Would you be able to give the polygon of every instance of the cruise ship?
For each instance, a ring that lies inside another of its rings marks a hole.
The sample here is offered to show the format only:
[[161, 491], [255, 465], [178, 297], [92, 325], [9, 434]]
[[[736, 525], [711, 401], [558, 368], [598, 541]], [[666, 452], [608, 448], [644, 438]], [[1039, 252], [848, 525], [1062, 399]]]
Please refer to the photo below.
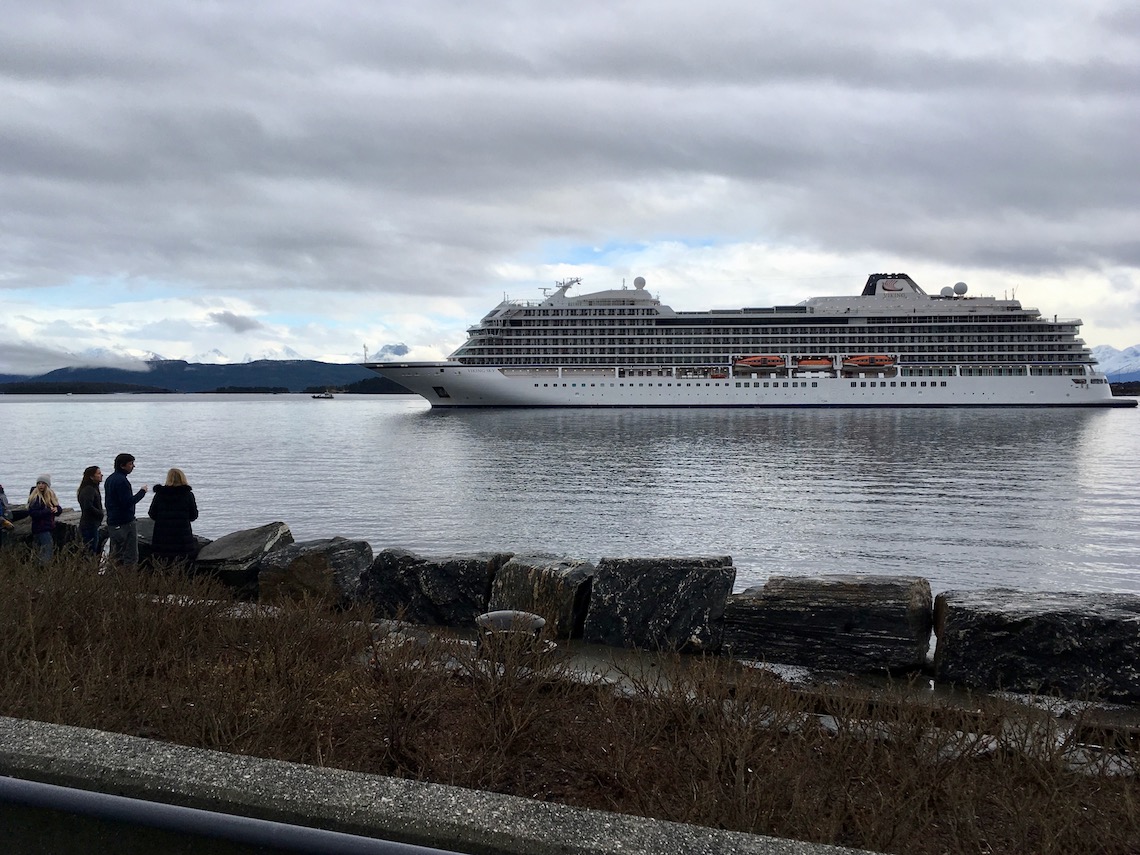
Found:
[[435, 407], [958, 407], [989, 406], [1074, 407], [1135, 407], [1137, 400], [1115, 397], [1079, 332], [1081, 320], [1050, 318], [1013, 300], [968, 296], [964, 282], [927, 295], [906, 273], [872, 274], [859, 296], [814, 297], [795, 305], [706, 311], [675, 311], [650, 293], [642, 276], [628, 287], [571, 295], [581, 279], [563, 280], [536, 301], [504, 300], [468, 331], [468, 339], [446, 361], [366, 363], [366, 367], [424, 397]]

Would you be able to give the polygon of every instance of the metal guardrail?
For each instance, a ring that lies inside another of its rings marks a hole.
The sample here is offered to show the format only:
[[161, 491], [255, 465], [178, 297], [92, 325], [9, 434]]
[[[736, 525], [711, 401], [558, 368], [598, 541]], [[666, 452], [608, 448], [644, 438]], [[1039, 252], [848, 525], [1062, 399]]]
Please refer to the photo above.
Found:
[[100, 821], [246, 846], [261, 852], [267, 848], [273, 851], [330, 855], [459, 855], [453, 851], [364, 837], [356, 835], [126, 797], [8, 777], [0, 775], [0, 805], [48, 810]]

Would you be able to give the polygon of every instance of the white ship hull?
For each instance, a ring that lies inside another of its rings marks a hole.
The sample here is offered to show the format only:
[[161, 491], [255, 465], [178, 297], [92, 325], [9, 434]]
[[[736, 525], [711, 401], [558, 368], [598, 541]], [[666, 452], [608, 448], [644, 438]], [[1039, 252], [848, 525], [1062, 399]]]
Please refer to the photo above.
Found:
[[1107, 378], [1095, 370], [1095, 359], [1078, 335], [1080, 320], [1045, 317], [1013, 300], [966, 297], [967, 286], [961, 282], [931, 297], [905, 274], [871, 274], [859, 296], [811, 298], [797, 305], [678, 313], [647, 292], [644, 279], [637, 277], [633, 289], [612, 289], [575, 296], [567, 294], [580, 280], [567, 280], [538, 302], [504, 300], [468, 331], [468, 340], [443, 363], [371, 363], [367, 367], [428, 400], [433, 407], [1012, 407], [1133, 407], [1135, 399], [1113, 398]]
[[751, 407], [1134, 407], [1135, 399], [1113, 397], [1106, 379], [1097, 373], [1083, 379], [1064, 376], [1011, 376], [989, 377], [955, 376], [916, 380], [869, 373], [858, 377], [832, 376], [775, 377], [729, 376], [725, 378], [619, 377], [615, 369], [587, 370], [526, 369], [470, 366], [452, 362], [429, 363], [371, 363], [367, 367], [421, 396], [438, 408], [473, 407]]

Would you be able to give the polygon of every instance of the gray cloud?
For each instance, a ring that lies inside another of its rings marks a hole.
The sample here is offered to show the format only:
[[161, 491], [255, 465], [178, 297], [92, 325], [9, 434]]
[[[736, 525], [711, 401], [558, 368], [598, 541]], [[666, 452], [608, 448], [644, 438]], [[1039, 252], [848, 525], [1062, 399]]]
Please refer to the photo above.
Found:
[[[552, 241], [584, 245], [686, 236], [931, 258], [931, 262], [1029, 272], [1070, 265], [1093, 269], [1140, 265], [1140, 173], [1135, 168], [1135, 140], [1140, 139], [1140, 18], [1130, 3], [1095, 2], [1077, 20], [1069, 2], [852, 5], [831, 0], [786, 4], [730, 2], [696, 6], [587, 2], [543, 10], [519, 1], [484, 7], [435, 2], [371, 7], [355, 3], [254, 3], [216, 7], [163, 4], [141, 13], [136, 4], [104, 0], [91, 4], [9, 4], [0, 43], [0, 131], [0, 206], [2, 287], [33, 288], [82, 276], [123, 276], [139, 282], [183, 282], [207, 292], [314, 290], [459, 296], [494, 281], [502, 260], [539, 252]], [[210, 317], [237, 333], [255, 329], [258, 322], [222, 311]]]
[[215, 322], [224, 326], [235, 332], [241, 333], [264, 328], [264, 325], [255, 319], [237, 315], [230, 311], [210, 312], [209, 317]]

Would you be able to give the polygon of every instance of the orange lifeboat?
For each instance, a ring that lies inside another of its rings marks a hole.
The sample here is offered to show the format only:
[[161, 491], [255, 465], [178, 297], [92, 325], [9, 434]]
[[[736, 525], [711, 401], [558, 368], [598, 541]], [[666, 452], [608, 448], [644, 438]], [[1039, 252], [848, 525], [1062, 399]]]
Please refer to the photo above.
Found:
[[831, 358], [825, 357], [805, 357], [797, 360], [796, 365], [798, 369], [807, 369], [811, 370], [828, 369], [833, 369], [833, 362]]
[[848, 369], [862, 370], [871, 369], [878, 369], [891, 367], [895, 365], [895, 359], [891, 356], [879, 354], [865, 354], [846, 357], [843, 361], [843, 368]]
[[738, 370], [769, 370], [783, 368], [786, 366], [785, 358], [779, 355], [765, 354], [763, 355], [755, 355], [741, 358], [734, 363], [734, 367]]

